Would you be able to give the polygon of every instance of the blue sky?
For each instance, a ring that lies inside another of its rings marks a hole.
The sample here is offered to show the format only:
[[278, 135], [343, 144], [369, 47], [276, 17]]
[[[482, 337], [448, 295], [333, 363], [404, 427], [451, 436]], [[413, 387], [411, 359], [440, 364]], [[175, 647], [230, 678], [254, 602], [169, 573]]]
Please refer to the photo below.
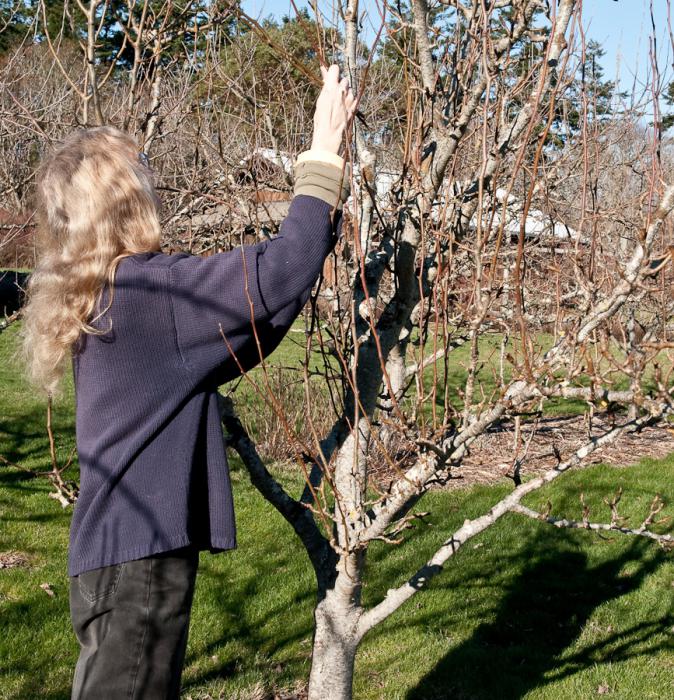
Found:
[[[615, 79], [619, 75], [621, 86], [630, 91], [635, 80], [638, 88], [650, 74], [649, 37], [651, 33], [650, 0], [583, 0], [583, 23], [587, 28], [587, 35], [601, 43], [607, 52], [603, 62], [607, 78]], [[670, 80], [674, 77], [672, 69], [672, 50], [670, 42], [667, 21], [667, 0], [652, 0], [656, 31], [658, 67], [661, 75]]]
[[[667, 24], [667, 0], [583, 0], [583, 23], [587, 30], [587, 37], [597, 39], [607, 51], [603, 61], [606, 78], [611, 79], [618, 77], [622, 88], [631, 92], [635, 79], [638, 93], [650, 74], [649, 53], [650, 16], [649, 8], [652, 1], [655, 16], [658, 45], [658, 57], [660, 73], [671, 80], [674, 76], [672, 69], [672, 52], [669, 44]], [[255, 17], [272, 15], [279, 17], [285, 14], [294, 14], [290, 0], [243, 0], [244, 11]], [[374, 21], [379, 17], [373, 0], [361, 0], [361, 12], [367, 11]], [[332, 14], [333, 0], [319, 0], [318, 7], [325, 13]], [[305, 1], [296, 0], [296, 7], [309, 6]]]

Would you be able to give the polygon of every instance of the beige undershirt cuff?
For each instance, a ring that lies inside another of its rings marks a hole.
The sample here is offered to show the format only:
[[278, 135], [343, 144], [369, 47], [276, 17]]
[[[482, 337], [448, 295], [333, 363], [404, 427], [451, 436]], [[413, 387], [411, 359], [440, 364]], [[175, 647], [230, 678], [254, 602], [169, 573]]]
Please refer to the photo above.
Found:
[[302, 194], [317, 197], [340, 210], [350, 193], [350, 164], [345, 162], [342, 157], [332, 152], [316, 149], [311, 149], [300, 154], [295, 161], [294, 172], [295, 180], [294, 195]]

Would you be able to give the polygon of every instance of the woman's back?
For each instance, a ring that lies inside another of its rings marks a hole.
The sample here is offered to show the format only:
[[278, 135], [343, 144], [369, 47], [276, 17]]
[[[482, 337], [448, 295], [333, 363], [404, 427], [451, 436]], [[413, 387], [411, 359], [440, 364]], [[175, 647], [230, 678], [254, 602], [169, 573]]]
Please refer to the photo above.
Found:
[[[236, 547], [233, 503], [216, 394], [218, 386], [258, 363], [276, 347], [302, 309], [341, 228], [341, 210], [333, 218], [330, 204], [313, 196], [297, 194], [276, 239], [203, 258], [182, 253], [168, 255], [154, 251], [123, 258], [117, 266], [111, 307], [91, 324], [107, 334], [82, 336], [73, 358], [76, 402], [76, 431], [80, 470], [80, 491], [71, 526], [68, 575], [192, 544], [218, 552]], [[98, 306], [106, 308], [110, 300], [107, 285]]]

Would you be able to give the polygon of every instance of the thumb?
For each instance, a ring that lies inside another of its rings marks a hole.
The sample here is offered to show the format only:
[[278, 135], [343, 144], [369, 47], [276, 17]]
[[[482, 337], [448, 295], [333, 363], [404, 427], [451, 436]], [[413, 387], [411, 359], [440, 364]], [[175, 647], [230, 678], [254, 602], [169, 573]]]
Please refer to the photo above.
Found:
[[327, 70], [324, 65], [321, 64], [320, 67], [322, 77], [323, 81], [325, 81], [327, 74]]

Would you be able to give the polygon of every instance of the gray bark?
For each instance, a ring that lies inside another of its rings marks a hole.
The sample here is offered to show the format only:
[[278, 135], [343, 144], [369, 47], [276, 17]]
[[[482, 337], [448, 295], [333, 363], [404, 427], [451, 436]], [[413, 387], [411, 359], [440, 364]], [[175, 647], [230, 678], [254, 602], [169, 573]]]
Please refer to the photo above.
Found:
[[360, 614], [353, 606], [333, 589], [317, 605], [315, 611], [315, 628], [312, 661], [309, 684], [308, 700], [352, 700], [352, 685], [355, 657], [359, 641], [357, 631]]

